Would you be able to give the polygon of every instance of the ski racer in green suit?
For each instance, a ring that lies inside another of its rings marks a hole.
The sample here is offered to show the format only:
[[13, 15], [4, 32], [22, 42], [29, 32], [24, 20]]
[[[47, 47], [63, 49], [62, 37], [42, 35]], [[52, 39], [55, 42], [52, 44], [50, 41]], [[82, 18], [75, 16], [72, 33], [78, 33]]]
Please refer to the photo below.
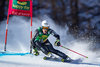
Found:
[[39, 55], [38, 49], [44, 53], [46, 55], [50, 57], [52, 57], [52, 53], [56, 54], [57, 55], [63, 59], [60, 60], [64, 61], [67, 60], [68, 56], [58, 50], [54, 49], [52, 45], [49, 41], [48, 38], [50, 34], [57, 38], [55, 44], [54, 45], [58, 46], [62, 45], [60, 43], [60, 37], [54, 30], [50, 29], [49, 25], [45, 19], [43, 22], [42, 20], [42, 27], [40, 27], [37, 29], [35, 31], [33, 35], [33, 37], [31, 41], [31, 43], [33, 47], [33, 51], [34, 55], [37, 55], [35, 56]]

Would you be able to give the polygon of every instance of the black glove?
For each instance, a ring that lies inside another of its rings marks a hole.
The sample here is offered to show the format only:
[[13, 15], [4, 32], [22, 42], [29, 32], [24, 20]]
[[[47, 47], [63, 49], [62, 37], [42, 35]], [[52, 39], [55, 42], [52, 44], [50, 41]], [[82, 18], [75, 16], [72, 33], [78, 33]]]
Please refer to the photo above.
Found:
[[60, 46], [61, 44], [60, 45], [60, 40], [57, 39], [54, 44], [56, 46]]

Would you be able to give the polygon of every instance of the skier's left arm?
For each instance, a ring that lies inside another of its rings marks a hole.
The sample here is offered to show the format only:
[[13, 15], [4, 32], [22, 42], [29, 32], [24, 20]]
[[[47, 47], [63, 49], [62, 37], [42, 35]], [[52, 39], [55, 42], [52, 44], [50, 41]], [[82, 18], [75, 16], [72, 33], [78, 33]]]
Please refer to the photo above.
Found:
[[60, 43], [60, 37], [55, 31], [51, 29], [51, 34], [55, 37], [57, 38], [54, 44], [54, 45], [58, 46], [62, 45]]

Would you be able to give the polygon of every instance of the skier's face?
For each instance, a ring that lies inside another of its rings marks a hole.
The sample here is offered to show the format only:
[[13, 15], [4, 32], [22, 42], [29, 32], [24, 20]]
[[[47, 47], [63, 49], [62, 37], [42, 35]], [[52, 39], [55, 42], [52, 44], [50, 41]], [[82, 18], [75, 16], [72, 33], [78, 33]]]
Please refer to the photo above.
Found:
[[46, 34], [48, 30], [46, 29], [42, 29], [43, 33]]

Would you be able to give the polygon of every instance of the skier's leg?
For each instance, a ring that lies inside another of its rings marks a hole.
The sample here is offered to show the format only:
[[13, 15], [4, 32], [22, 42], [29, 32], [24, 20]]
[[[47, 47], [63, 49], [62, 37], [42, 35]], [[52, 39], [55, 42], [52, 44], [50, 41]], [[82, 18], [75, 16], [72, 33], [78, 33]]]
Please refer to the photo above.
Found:
[[49, 45], [48, 47], [50, 51], [51, 52], [61, 57], [62, 58], [61, 61], [64, 62], [71, 62], [72, 60], [72, 59], [62, 52], [58, 50], [54, 49], [52, 45]]
[[35, 42], [37, 48], [43, 52], [43, 53], [47, 55], [49, 52], [45, 45], [44, 45], [38, 41]]
[[30, 52], [31, 54], [32, 52], [32, 48], [33, 50], [33, 54], [37, 56], [38, 55], [40, 54], [38, 52], [35, 44], [34, 41], [31, 40]]
[[51, 43], [47, 40], [45, 44], [46, 44], [48, 49], [49, 49], [49, 51], [59, 56], [64, 59], [66, 59], [68, 56], [58, 50], [54, 49]]
[[66, 55], [62, 52], [53, 48], [54, 47], [50, 46], [50, 51], [55, 54], [59, 56], [64, 59], [65, 59], [69, 56]]

